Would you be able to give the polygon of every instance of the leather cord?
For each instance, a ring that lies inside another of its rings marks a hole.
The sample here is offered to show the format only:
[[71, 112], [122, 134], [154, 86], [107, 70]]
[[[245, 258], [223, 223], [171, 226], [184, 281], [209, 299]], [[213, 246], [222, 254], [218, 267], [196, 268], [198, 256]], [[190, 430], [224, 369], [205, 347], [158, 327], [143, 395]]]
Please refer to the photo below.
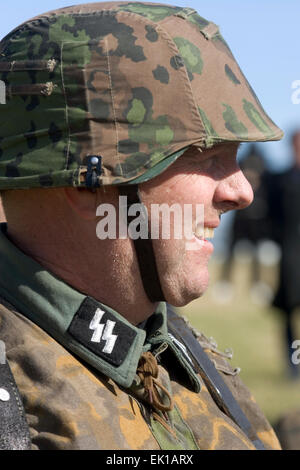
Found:
[[[169, 423], [167, 412], [172, 410], [174, 407], [174, 402], [172, 397], [168, 391], [158, 380], [158, 366], [156, 358], [152, 354], [151, 352], [142, 353], [137, 369], [137, 373], [145, 390], [145, 400], [149, 402], [153, 409], [152, 412], [153, 418], [157, 421], [170, 433], [177, 439], [176, 433]], [[158, 389], [159, 389], [167, 396], [169, 403], [167, 405], [162, 402]], [[162, 416], [158, 413], [161, 412]]]

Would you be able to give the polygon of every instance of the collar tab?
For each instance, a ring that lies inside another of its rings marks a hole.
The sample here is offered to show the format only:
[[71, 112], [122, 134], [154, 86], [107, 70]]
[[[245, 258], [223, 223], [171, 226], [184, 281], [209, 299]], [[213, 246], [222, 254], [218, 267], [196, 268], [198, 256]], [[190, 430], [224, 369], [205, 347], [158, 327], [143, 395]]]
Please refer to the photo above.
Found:
[[121, 366], [128, 354], [137, 335], [137, 331], [119, 319], [102, 304], [99, 307], [99, 303], [92, 298], [87, 297], [83, 302], [74, 317], [67, 331], [70, 335], [95, 354], [115, 366]]

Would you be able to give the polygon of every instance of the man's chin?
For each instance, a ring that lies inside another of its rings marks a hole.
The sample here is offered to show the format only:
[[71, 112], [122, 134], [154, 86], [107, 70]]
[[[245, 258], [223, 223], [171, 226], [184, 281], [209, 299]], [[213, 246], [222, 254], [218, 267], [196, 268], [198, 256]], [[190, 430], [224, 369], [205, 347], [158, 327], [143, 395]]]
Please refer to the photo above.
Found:
[[183, 307], [187, 305], [191, 302], [198, 299], [203, 296], [207, 288], [207, 285], [206, 287], [202, 286], [201, 289], [187, 290], [186, 290], [180, 294], [179, 292], [176, 292], [176, 294], [167, 296], [166, 299], [167, 302], [175, 307]]

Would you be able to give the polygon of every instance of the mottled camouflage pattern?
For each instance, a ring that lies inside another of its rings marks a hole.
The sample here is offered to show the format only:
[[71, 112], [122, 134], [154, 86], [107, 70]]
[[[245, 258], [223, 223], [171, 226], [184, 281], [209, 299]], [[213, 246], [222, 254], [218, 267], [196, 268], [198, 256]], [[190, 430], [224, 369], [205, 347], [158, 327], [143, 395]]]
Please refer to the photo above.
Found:
[[[133, 395], [133, 391], [122, 390], [110, 379], [86, 367], [48, 335], [29, 320], [18, 313], [5, 300], [0, 300], [0, 337], [5, 339], [8, 359], [23, 399], [30, 428], [33, 449], [150, 449], [188, 447], [182, 436], [182, 425], [173, 426], [176, 434], [181, 436], [180, 440], [167, 433], [158, 422], [154, 423], [148, 407], [141, 404], [138, 398]], [[159, 381], [172, 390], [177, 410], [169, 414], [171, 426], [176, 413], [180, 413], [181, 417], [189, 426], [199, 449], [254, 449], [253, 445], [235, 424], [219, 410], [203, 384], [200, 393], [193, 392], [179, 383], [175, 377], [170, 381], [169, 375], [165, 368], [159, 366]], [[200, 340], [211, 357], [267, 449], [280, 449], [277, 438], [250, 394], [224, 358], [218, 353], [205, 337], [201, 336]], [[152, 432], [149, 423], [160, 428]], [[158, 441], [154, 436], [159, 436]]]
[[283, 450], [300, 450], [300, 408], [288, 412], [281, 416], [278, 421], [275, 427], [277, 435], [279, 439], [282, 446]]
[[25, 23], [4, 38], [0, 44], [0, 79], [5, 82], [7, 91], [7, 104], [0, 106], [0, 189], [15, 188], [70, 186], [85, 186], [87, 155], [103, 155], [103, 171], [100, 184], [119, 184], [140, 175], [166, 157], [193, 144], [205, 149], [221, 142], [259, 141], [278, 140], [283, 134], [267, 116], [245, 78], [216, 26], [202, 18], [192, 9], [148, 3], [112, 2], [73, 6], [41, 15]]

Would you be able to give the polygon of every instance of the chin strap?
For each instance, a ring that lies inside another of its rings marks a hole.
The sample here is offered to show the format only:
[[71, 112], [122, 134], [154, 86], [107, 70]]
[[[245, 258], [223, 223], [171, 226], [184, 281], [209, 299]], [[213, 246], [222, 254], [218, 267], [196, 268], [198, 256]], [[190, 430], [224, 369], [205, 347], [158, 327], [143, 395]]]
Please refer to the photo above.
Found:
[[[165, 300], [162, 290], [157, 269], [156, 261], [150, 234], [148, 229], [148, 236], [146, 239], [142, 238], [133, 239], [138, 260], [140, 272], [145, 292], [151, 302], [159, 302]], [[128, 215], [128, 211], [133, 204], [138, 204], [145, 209], [141, 200], [139, 192], [138, 185], [125, 185], [123, 186], [119, 186], [119, 193], [123, 196], [127, 196], [127, 224], [129, 225], [131, 221], [135, 219], [136, 216], [132, 216]], [[145, 224], [147, 228], [148, 228], [148, 215], [146, 210], [141, 210], [140, 217], [142, 220], [141, 224]]]

